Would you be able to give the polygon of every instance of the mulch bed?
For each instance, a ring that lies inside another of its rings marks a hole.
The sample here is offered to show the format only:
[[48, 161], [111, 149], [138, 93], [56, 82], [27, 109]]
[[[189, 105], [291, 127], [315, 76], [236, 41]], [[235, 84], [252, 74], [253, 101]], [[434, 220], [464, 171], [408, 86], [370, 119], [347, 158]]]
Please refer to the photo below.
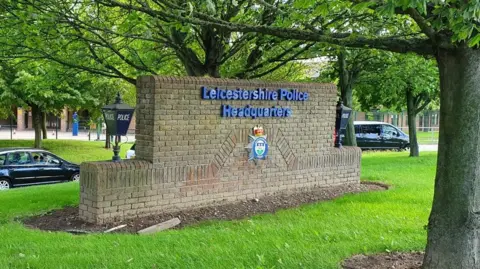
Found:
[[367, 255], [356, 255], [344, 261], [343, 266], [344, 269], [410, 269], [420, 269], [423, 261], [424, 253], [418, 252], [413, 252], [409, 253], [388, 253], [365, 256]]
[[249, 201], [238, 202], [230, 204], [217, 205], [201, 208], [161, 214], [122, 221], [122, 222], [99, 225], [88, 223], [80, 219], [78, 207], [66, 207], [62, 209], [49, 212], [45, 214], [27, 218], [20, 220], [28, 227], [42, 230], [53, 231], [64, 231], [78, 234], [96, 232], [102, 232], [113, 227], [123, 224], [127, 226], [114, 232], [123, 233], [135, 233], [140, 230], [159, 223], [178, 217], [182, 222], [174, 228], [178, 229], [204, 221], [211, 220], [222, 220], [243, 219], [250, 216], [262, 213], [273, 213], [281, 209], [291, 208], [310, 203], [333, 199], [347, 193], [355, 193], [384, 190], [388, 189], [388, 185], [372, 182], [365, 182], [358, 185], [347, 185], [329, 188], [317, 188], [307, 192], [267, 196]]

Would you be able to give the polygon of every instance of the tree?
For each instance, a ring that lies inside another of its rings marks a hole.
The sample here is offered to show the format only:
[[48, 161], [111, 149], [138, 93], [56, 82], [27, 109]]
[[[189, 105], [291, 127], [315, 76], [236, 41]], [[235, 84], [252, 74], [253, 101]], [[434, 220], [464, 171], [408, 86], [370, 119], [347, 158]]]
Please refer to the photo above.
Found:
[[[60, 2], [56, 1], [1, 1], [0, 6], [0, 59], [9, 60], [46, 60], [79, 71], [86, 71], [94, 75], [99, 75], [111, 78], [120, 78], [132, 84], [136, 84], [136, 76], [144, 74], [179, 74], [176, 59], [172, 51], [163, 46], [137, 39], [119, 36], [114, 33], [102, 32], [95, 28], [100, 26], [109, 29], [119, 28], [119, 31], [143, 31], [142, 24], [138, 26], [132, 23], [133, 18], [126, 20], [134, 29], [124, 28], [130, 26], [121, 19], [124, 14], [111, 10], [99, 10], [107, 19], [99, 21], [102, 17], [95, 19], [96, 13], [90, 8], [71, 1]], [[79, 15], [78, 21], [74, 21], [74, 15]]]
[[382, 57], [379, 57], [377, 62], [370, 65], [361, 74], [355, 87], [355, 91], [357, 98], [363, 109], [368, 110], [379, 106], [385, 108], [402, 111], [406, 108], [407, 112], [410, 146], [410, 157], [419, 157], [419, 150], [416, 131], [416, 116], [432, 102], [438, 98], [439, 92], [438, 69], [434, 61], [413, 55], [402, 55], [390, 53], [382, 53]]
[[[188, 11], [170, 0], [155, 0], [170, 9], [162, 12], [173, 18], [198, 25], [209, 25], [216, 28], [247, 33], [256, 32], [284, 38], [327, 43], [350, 47], [373, 48], [403, 53], [410, 52], [435, 58], [438, 64], [440, 81], [440, 129], [438, 158], [433, 205], [429, 220], [427, 245], [423, 268], [430, 269], [478, 268], [480, 261], [479, 232], [480, 226], [480, 186], [480, 153], [468, 141], [480, 141], [480, 106], [478, 100], [480, 96], [480, 70], [477, 65], [480, 60], [480, 32], [478, 28], [480, 17], [480, 7], [476, 1], [436, 0], [396, 1], [386, 0], [372, 1], [362, 0], [340, 1], [321, 1], [307, 0], [283, 1], [273, 8], [283, 11], [282, 16], [277, 16], [277, 22], [272, 25], [263, 25], [258, 23], [232, 22], [219, 19], [199, 11]], [[406, 25], [413, 31], [401, 35], [392, 33], [387, 27], [379, 28], [376, 36], [365, 36], [353, 29], [344, 32], [338, 31], [332, 21], [345, 23], [367, 19], [378, 21], [402, 20], [402, 25]], [[260, 1], [258, 12], [273, 7]], [[142, 9], [142, 5], [134, 6], [138, 9]]]
[[[15, 51], [15, 53], [5, 53], [6, 57], [34, 59], [47, 59], [71, 68], [75, 68], [104, 76], [123, 79], [135, 85], [135, 77], [142, 74], [187, 74], [191, 76], [231, 77], [240, 78], [256, 78], [264, 76], [284, 67], [288, 68], [290, 62], [301, 57], [303, 53], [310, 49], [313, 43], [285, 40], [272, 37], [236, 33], [232, 31], [215, 29], [207, 26], [192, 26], [166, 16], [160, 16], [155, 11], [163, 9], [162, 5], [157, 5], [155, 1], [145, 6], [145, 10], [132, 9], [125, 5], [113, 4], [108, 1], [65, 1], [41, 0], [36, 1], [22, 0], [4, 4], [7, 11], [4, 15], [4, 36], [6, 41], [0, 43], [6, 51]], [[235, 1], [211, 0], [206, 3], [202, 0], [197, 0], [192, 3], [218, 19], [237, 21], [246, 19], [268, 24], [274, 23], [276, 14], [274, 9], [265, 10], [260, 14], [249, 12], [254, 3], [244, 0]], [[179, 65], [183, 65], [183, 72], [178, 69]], [[245, 9], [244, 4], [250, 7]]]
[[[329, 64], [326, 66], [321, 74], [321, 80], [328, 82], [337, 83], [340, 93], [340, 97], [343, 102], [343, 104], [351, 108], [354, 108], [353, 95], [353, 90], [361, 73], [365, 71], [367, 67], [373, 64], [377, 61], [381, 60], [379, 51], [374, 50], [350, 49], [343, 47], [341, 47], [329, 52], [331, 54]], [[346, 129], [343, 145], [356, 146], [356, 136], [352, 117], [350, 119]]]
[[[14, 116], [12, 112], [12, 104], [9, 99], [8, 101], [6, 98], [0, 98], [0, 118], [4, 118], [3, 119]], [[8, 83], [8, 76], [5, 76], [5, 70], [4, 64], [0, 64], [0, 92], [7, 87]]]
[[82, 89], [71, 86], [76, 84], [76, 79], [80, 75], [71, 71], [63, 69], [61, 65], [38, 61], [34, 63], [30, 62], [26, 63], [18, 62], [2, 62], [2, 72], [0, 75], [5, 82], [0, 88], [0, 99], [19, 106], [30, 107], [32, 112], [32, 121], [35, 133], [35, 139], [34, 146], [41, 149], [42, 143], [42, 127], [43, 115], [47, 113], [58, 113], [67, 105], [80, 105], [84, 103], [82, 96]]
[[[136, 89], [130, 84], [120, 79], [111, 79], [100, 76], [94, 77], [88, 74], [81, 74], [77, 80], [76, 87], [88, 90], [81, 94], [84, 100], [83, 108], [89, 110], [90, 119], [98, 124], [99, 117], [103, 122], [103, 117], [101, 109], [104, 106], [113, 103], [117, 93], [121, 93], [123, 102], [135, 107], [136, 101]], [[105, 143], [105, 148], [110, 148], [110, 137], [107, 133]]]

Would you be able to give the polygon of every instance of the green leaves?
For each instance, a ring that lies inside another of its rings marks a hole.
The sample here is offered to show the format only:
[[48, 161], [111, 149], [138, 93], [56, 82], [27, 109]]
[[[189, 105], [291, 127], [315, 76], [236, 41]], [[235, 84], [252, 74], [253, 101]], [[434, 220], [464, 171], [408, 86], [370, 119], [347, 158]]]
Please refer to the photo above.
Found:
[[358, 12], [362, 12], [368, 10], [370, 10], [370, 6], [371, 7], [376, 4], [375, 3], [374, 1], [364, 1], [366, 2], [361, 2], [352, 6], [352, 11]]
[[206, 8], [209, 14], [215, 14], [216, 10], [216, 7], [213, 1], [214, 0], [205, 0], [206, 6]]
[[428, 96], [432, 100], [438, 99], [439, 93], [439, 78], [438, 69], [435, 62], [415, 55], [407, 54], [405, 55], [382, 52], [367, 65], [361, 73], [356, 86], [354, 87], [357, 98], [363, 109], [368, 111], [373, 108], [383, 108], [393, 110], [401, 111], [406, 108], [406, 90], [412, 90], [415, 95], [424, 94]]
[[478, 45], [480, 41], [480, 33], [477, 33], [474, 37], [470, 38], [468, 42], [468, 46], [473, 47]]
[[294, 8], [305, 9], [309, 8], [314, 5], [315, 1], [309, 0], [296, 0], [298, 1], [294, 1], [293, 6]]

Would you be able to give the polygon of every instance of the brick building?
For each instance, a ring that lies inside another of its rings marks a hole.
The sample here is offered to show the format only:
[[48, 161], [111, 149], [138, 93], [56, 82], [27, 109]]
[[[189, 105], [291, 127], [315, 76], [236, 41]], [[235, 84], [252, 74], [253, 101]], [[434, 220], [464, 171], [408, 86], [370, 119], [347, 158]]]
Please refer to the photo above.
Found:
[[[29, 130], [33, 129], [32, 116], [31, 110], [28, 107], [26, 108], [14, 106], [12, 108], [12, 113], [16, 116], [10, 118], [4, 119], [0, 119], [0, 126], [6, 127], [10, 127], [11, 123], [13, 125], [12, 127], [18, 131]], [[74, 111], [67, 108], [64, 108], [61, 112], [60, 117], [50, 113], [47, 116], [46, 125], [47, 129], [56, 129], [58, 124], [58, 130], [64, 132], [71, 131], [72, 127], [73, 119], [73, 115]], [[89, 126], [88, 121], [89, 123], [90, 116], [88, 110], [84, 110], [80, 109], [77, 112], [79, 119], [79, 130], [82, 131], [88, 130]], [[135, 127], [135, 114], [129, 128], [130, 132], [134, 133]]]

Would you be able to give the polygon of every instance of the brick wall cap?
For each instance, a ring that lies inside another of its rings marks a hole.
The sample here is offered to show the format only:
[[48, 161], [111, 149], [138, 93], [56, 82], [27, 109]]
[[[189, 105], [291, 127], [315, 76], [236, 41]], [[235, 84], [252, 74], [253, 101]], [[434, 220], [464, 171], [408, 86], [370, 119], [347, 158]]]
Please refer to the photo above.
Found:
[[321, 88], [327, 90], [337, 90], [336, 85], [328, 83], [321, 83], [307, 82], [303, 83], [283, 81], [277, 81], [273, 82], [257, 80], [226, 79], [203, 77], [195, 77], [187, 76], [183, 77], [175, 76], [153, 76], [139, 76], [137, 79], [137, 86], [143, 83], [158, 83], [179, 84], [183, 83], [188, 84], [198, 84], [213, 85], [211, 84], [219, 85], [234, 86], [241, 85], [253, 87], [262, 87], [277, 88], [281, 87], [286, 88]]

